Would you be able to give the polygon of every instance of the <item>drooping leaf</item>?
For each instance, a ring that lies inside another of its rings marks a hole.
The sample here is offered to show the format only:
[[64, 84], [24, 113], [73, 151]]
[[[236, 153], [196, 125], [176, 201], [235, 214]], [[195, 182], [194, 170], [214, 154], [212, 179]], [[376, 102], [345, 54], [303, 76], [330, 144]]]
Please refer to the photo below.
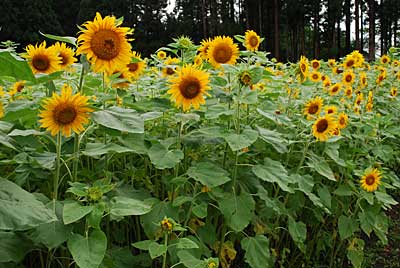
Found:
[[218, 166], [212, 163], [208, 162], [200, 162], [191, 167], [190, 167], [187, 173], [190, 177], [211, 188], [221, 185], [231, 180], [229, 177], [229, 173], [225, 170]]
[[314, 155], [309, 159], [309, 160], [307, 164], [309, 167], [313, 169], [318, 173], [323, 176], [332, 181], [336, 181], [334, 174], [326, 160], [321, 157]]
[[282, 166], [281, 162], [277, 161], [267, 158], [264, 159], [264, 164], [262, 165], [257, 165], [252, 168], [253, 173], [259, 178], [264, 181], [270, 182], [273, 183], [277, 183], [282, 190], [293, 193], [293, 189], [288, 185], [292, 182], [287, 174], [287, 170]]
[[8, 51], [3, 50], [2, 52], [0, 49], [0, 76], [8, 76], [13, 77], [18, 80], [33, 81], [35, 81], [35, 78], [29, 65], [28, 62], [17, 56], [16, 56]]
[[0, 178], [0, 230], [11, 230], [18, 231], [27, 230], [38, 226], [42, 224], [51, 222], [57, 220], [56, 216], [53, 211], [45, 207], [45, 206], [42, 202], [38, 201], [34, 195], [24, 190], [13, 182]]
[[79, 234], [72, 234], [70, 238], [67, 243], [68, 248], [72, 255], [74, 260], [80, 268], [98, 268], [102, 261], [104, 257], [106, 251], [107, 245], [107, 237], [102, 231], [97, 229], [93, 229], [87, 236], [83, 236]]
[[232, 150], [232, 151], [236, 151], [242, 149], [251, 145], [257, 140], [258, 136], [258, 132], [254, 130], [250, 129], [244, 129], [242, 133], [238, 134], [234, 133], [228, 134], [224, 137], [226, 141], [229, 145]]
[[11, 232], [6, 232], [0, 231], [0, 262], [14, 262], [18, 263], [23, 260], [27, 252], [33, 248], [33, 243], [22, 234]]
[[143, 201], [121, 196], [116, 196], [118, 197], [114, 197], [111, 201], [111, 208], [110, 213], [116, 216], [122, 217], [125, 216], [138, 215], [142, 215], [146, 214], [151, 211], [152, 208], [151, 205]]
[[269, 248], [269, 242], [268, 238], [263, 235], [258, 235], [254, 237], [247, 237], [242, 240], [241, 243], [242, 248], [245, 250], [245, 261], [249, 264], [251, 268], [270, 268], [274, 267], [273, 262], [274, 264], [274, 258], [271, 254]]
[[63, 212], [63, 218], [64, 224], [69, 224], [75, 222], [79, 220], [88, 214], [93, 210], [93, 206], [82, 206], [80, 203], [75, 201], [72, 201], [65, 204], [64, 203]]
[[167, 146], [161, 143], [156, 143], [158, 144], [155, 144], [149, 149], [148, 154], [152, 163], [154, 164], [156, 168], [161, 169], [172, 168], [184, 158], [183, 152], [179, 149], [174, 149], [170, 150]]
[[352, 236], [358, 229], [358, 222], [349, 217], [342, 215], [341, 215], [338, 220], [338, 226], [340, 238], [343, 240], [348, 238]]
[[287, 148], [287, 141], [283, 138], [281, 134], [275, 131], [273, 131], [257, 126], [257, 130], [259, 131], [260, 138], [264, 141], [270, 144], [277, 152], [282, 153], [286, 153], [288, 149]]
[[86, 148], [82, 153], [83, 155], [92, 156], [90, 157], [99, 156], [104, 154], [117, 153], [122, 153], [133, 152], [133, 150], [124, 146], [119, 145], [114, 143], [106, 143], [108, 144], [100, 143], [87, 143]]
[[105, 110], [97, 111], [92, 114], [92, 117], [95, 122], [105, 127], [129, 133], [144, 133], [144, 121], [140, 114], [135, 111], [131, 109], [127, 109], [119, 107], [112, 107]]

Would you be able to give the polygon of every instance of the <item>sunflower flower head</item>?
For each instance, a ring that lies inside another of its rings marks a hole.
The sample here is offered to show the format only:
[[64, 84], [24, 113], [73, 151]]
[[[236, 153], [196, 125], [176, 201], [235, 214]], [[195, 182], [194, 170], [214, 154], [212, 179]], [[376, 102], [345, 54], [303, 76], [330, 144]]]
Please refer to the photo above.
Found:
[[179, 66], [178, 65], [180, 61], [179, 58], [172, 57], [174, 58], [169, 57], [164, 61], [164, 65], [165, 65], [162, 69], [162, 73], [164, 77], [167, 77], [175, 74]]
[[349, 120], [347, 114], [343, 112], [341, 112], [338, 116], [338, 126], [340, 129], [344, 129], [347, 125]]
[[314, 71], [309, 74], [309, 77], [311, 81], [315, 83], [321, 81], [321, 77], [322, 77], [320, 72], [314, 70]]
[[200, 104], [205, 104], [204, 95], [209, 95], [206, 91], [210, 89], [209, 84], [209, 74], [204, 71], [198, 69], [191, 65], [186, 65], [179, 70], [178, 75], [171, 78], [170, 81], [171, 82], [170, 89], [166, 92], [171, 95], [171, 100], [175, 103], [177, 107], [182, 107], [184, 111], [188, 111], [192, 106], [196, 109], [200, 109]]
[[329, 93], [330, 95], [334, 95], [338, 94], [338, 91], [339, 93], [342, 87], [342, 84], [340, 83], [336, 83], [329, 88]]
[[330, 136], [334, 135], [335, 130], [339, 127], [335, 118], [332, 114], [328, 114], [326, 115], [318, 118], [314, 123], [312, 128], [314, 137], [315, 137], [320, 141], [327, 141]]
[[372, 169], [373, 168], [368, 168], [364, 173], [360, 181], [361, 185], [361, 188], [369, 192], [371, 192], [376, 191], [381, 182], [381, 178], [382, 178], [381, 172], [377, 169], [376, 168]]
[[210, 63], [216, 68], [221, 68], [221, 64], [235, 64], [239, 56], [239, 50], [238, 45], [234, 43], [232, 38], [223, 36], [216, 36], [211, 43], [207, 51], [207, 57]]
[[390, 91], [390, 96], [395, 97], [396, 97], [398, 93], [398, 89], [396, 87], [392, 87]]
[[353, 71], [352, 70], [348, 70], [343, 73], [343, 77], [342, 80], [343, 84], [347, 85], [351, 85], [353, 84], [355, 79], [355, 75]]
[[307, 115], [307, 119], [310, 120], [317, 116], [318, 116], [322, 109], [323, 103], [323, 99], [317, 96], [317, 97], [314, 98], [309, 100], [305, 106], [304, 110], [304, 114]]
[[318, 70], [319, 69], [321, 65], [319, 60], [315, 59], [311, 61], [311, 65], [314, 70]]
[[200, 47], [198, 48], [199, 54], [204, 60], [207, 60], [208, 58], [208, 50], [212, 42], [212, 39], [210, 38], [206, 39], [203, 39], [200, 44]]
[[382, 65], [386, 65], [386, 64], [390, 63], [390, 59], [388, 55], [384, 54], [386, 55], [384, 55], [380, 58], [380, 62]]
[[30, 66], [34, 74], [40, 74], [38, 73], [49, 74], [58, 71], [60, 68], [61, 59], [58, 54], [54, 47], [50, 47], [46, 48], [46, 42], [44, 41], [38, 46], [28, 45], [26, 48], [26, 53], [22, 54], [23, 57], [27, 59]]
[[299, 65], [299, 71], [301, 79], [300, 79], [303, 83], [305, 80], [308, 76], [308, 60], [305, 56], [301, 56], [300, 58]]
[[143, 72], [145, 68], [146, 64], [145, 62], [137, 52], [133, 51], [131, 54], [131, 62], [127, 64], [128, 71], [130, 74], [129, 76], [134, 79], [138, 79]]
[[80, 95], [79, 93], [72, 95], [72, 91], [71, 87], [64, 85], [62, 89], [61, 96], [53, 92], [53, 96], [44, 100], [43, 109], [39, 115], [42, 128], [46, 128], [54, 136], [60, 133], [65, 136], [69, 137], [72, 131], [78, 134], [84, 130], [84, 126], [83, 125], [88, 123], [89, 114], [93, 110], [88, 107], [87, 100], [88, 102], [88, 97]]
[[92, 65], [94, 72], [105, 72], [110, 75], [117, 69], [123, 68], [131, 61], [131, 47], [126, 36], [132, 34], [133, 30], [127, 27], [120, 27], [122, 21], [117, 20], [114, 16], [107, 16], [103, 18], [99, 13], [97, 13], [93, 21], [89, 21], [83, 24], [86, 29], [82, 30], [78, 38], [78, 42], [79, 46], [76, 55], [86, 54], [88, 60]]
[[245, 33], [244, 45], [248, 51], [257, 51], [261, 42], [261, 38], [259, 37], [255, 31], [251, 30], [247, 30]]
[[73, 63], [77, 62], [77, 60], [74, 56], [74, 52], [71, 48], [67, 47], [65, 43], [63, 42], [57, 42], [52, 46], [54, 49], [58, 54], [58, 55], [61, 59], [60, 65], [61, 69], [65, 69], [72, 65]]

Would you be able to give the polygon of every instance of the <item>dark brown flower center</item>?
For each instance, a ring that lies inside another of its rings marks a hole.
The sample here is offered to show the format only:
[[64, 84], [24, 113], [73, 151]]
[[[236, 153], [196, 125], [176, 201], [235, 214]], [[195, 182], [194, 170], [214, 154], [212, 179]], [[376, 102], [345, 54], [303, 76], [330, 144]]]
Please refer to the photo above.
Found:
[[137, 62], [133, 63], [130, 63], [126, 66], [128, 67], [130, 72], [134, 72], [138, 70], [139, 66]]
[[55, 109], [54, 116], [55, 120], [58, 124], [65, 125], [72, 123], [75, 119], [77, 115], [77, 112], [75, 108], [71, 106], [60, 106], [62, 107], [58, 107]]
[[311, 104], [308, 109], [308, 113], [311, 114], [316, 114], [319, 108], [319, 105], [317, 104]]
[[316, 128], [317, 126], [317, 131], [318, 133], [322, 133], [325, 132], [328, 127], [328, 125], [329, 125], [327, 120], [325, 119], [320, 119], [317, 123]]
[[349, 73], [348, 76], [347, 74], [345, 78], [346, 82], [350, 83], [352, 81], [352, 77]]
[[65, 54], [61, 53], [59, 55], [60, 59], [61, 57], [61, 61], [60, 65], [62, 66], [66, 66], [68, 63], [68, 58]]
[[179, 86], [179, 89], [182, 95], [187, 99], [192, 99], [196, 97], [200, 92], [201, 85], [197, 78], [193, 77], [182, 81]]
[[24, 86], [24, 84], [18, 84], [17, 89], [16, 87], [17, 91], [17, 92], [21, 92], [23, 90]]
[[217, 63], [226, 63], [230, 61], [232, 57], [233, 53], [231, 49], [228, 45], [224, 44], [221, 44], [215, 48], [213, 52], [213, 57]]
[[249, 39], [249, 43], [251, 47], [255, 47], [257, 46], [259, 42], [258, 43], [258, 38], [255, 36], [251, 36]]
[[241, 82], [245, 85], [249, 85], [251, 82], [251, 77], [248, 73], [244, 73], [241, 77]]
[[339, 89], [339, 86], [334, 86], [331, 91], [332, 93], [336, 93]]
[[302, 63], [301, 63], [300, 67], [302, 72], [305, 73], [306, 69], [306, 64]]
[[331, 107], [330, 109], [328, 109], [327, 113], [330, 114], [334, 113], [334, 111]]
[[166, 70], [166, 74], [169, 75], [173, 75], [175, 72], [173, 68], [167, 67]]
[[34, 68], [40, 71], [46, 71], [50, 67], [50, 63], [48, 57], [44, 55], [37, 55], [32, 58], [32, 64]]
[[318, 80], [319, 77], [318, 74], [313, 74], [312, 78], [315, 80]]
[[371, 175], [366, 176], [365, 181], [366, 184], [370, 186], [374, 184], [375, 182], [375, 176], [373, 174], [369, 174]]
[[339, 120], [339, 124], [342, 126], [345, 125], [346, 121], [345, 123], [345, 118], [341, 117]]
[[104, 60], [111, 60], [117, 56], [119, 54], [120, 50], [120, 40], [118, 34], [111, 30], [99, 30], [101, 31], [96, 32], [93, 37], [91, 41], [91, 48], [96, 56], [101, 59]]
[[354, 60], [349, 60], [346, 64], [347, 67], [352, 67], [354, 64], [355, 63]]
[[315, 69], [319, 68], [319, 62], [313, 62], [312, 65], [313, 68]]

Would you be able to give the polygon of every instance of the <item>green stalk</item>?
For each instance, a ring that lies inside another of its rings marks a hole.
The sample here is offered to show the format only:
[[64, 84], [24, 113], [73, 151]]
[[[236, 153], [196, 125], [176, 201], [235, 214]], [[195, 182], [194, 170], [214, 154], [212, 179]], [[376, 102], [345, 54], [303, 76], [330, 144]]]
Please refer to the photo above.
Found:
[[[167, 250], [163, 255], [163, 261], [162, 268], [165, 268], [166, 267], [167, 255]], [[168, 233], [166, 232], [164, 236], [165, 241], [164, 242], [165, 247], [168, 247]]]
[[55, 209], [55, 202], [57, 199], [58, 195], [58, 191], [60, 172], [60, 166], [61, 150], [62, 142], [61, 144], [62, 138], [60, 131], [57, 135], [56, 154], [56, 160], [55, 175], [53, 183], [54, 195], [53, 194], [54, 206]]
[[77, 175], [79, 160], [79, 149], [80, 145], [79, 138], [79, 134], [75, 133], [74, 140], [74, 152], [73, 169], [73, 177], [74, 181], [78, 181]]

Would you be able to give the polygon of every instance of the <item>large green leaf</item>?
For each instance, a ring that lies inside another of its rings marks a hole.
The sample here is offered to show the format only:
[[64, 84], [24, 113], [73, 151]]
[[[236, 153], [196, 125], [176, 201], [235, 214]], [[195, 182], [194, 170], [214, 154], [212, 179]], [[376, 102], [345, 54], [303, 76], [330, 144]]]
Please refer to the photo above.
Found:
[[238, 196], [232, 194], [228, 194], [223, 197], [219, 202], [219, 206], [228, 224], [234, 231], [239, 232], [243, 230], [250, 222], [253, 216], [254, 211], [255, 207], [255, 202], [253, 198], [248, 192], [242, 191], [242, 193]]
[[0, 231], [0, 262], [21, 262], [25, 256], [28, 251], [32, 249], [33, 245], [31, 241], [22, 234], [11, 232], [6, 232]]
[[241, 242], [241, 246], [245, 251], [245, 261], [249, 264], [251, 268], [270, 268], [274, 267], [274, 257], [270, 254], [269, 245], [269, 240], [264, 235], [258, 235], [254, 237], [248, 237], [244, 238]]
[[185, 250], [181, 250], [183, 251], [179, 251], [177, 254], [181, 263], [183, 263], [184, 266], [188, 268], [202, 268], [206, 267], [207, 264], [203, 261], [193, 256], [192, 254]]
[[149, 246], [149, 250], [150, 256], [152, 259], [156, 258], [166, 253], [167, 249], [168, 249], [166, 245], [162, 244], [158, 244], [157, 242], [152, 241], [152, 242]]
[[43, 224], [37, 227], [30, 236], [32, 240], [36, 242], [36, 243], [40, 243], [44, 245], [49, 249], [55, 248], [62, 244], [63, 242], [67, 241], [70, 236], [72, 228], [71, 226], [66, 226], [59, 220], [52, 222]]
[[231, 180], [229, 177], [229, 173], [225, 170], [218, 166], [212, 163], [208, 162], [202, 162], [194, 164], [194, 166], [190, 167], [187, 173], [190, 177], [211, 188], [221, 185]]
[[36, 199], [34, 195], [24, 190], [13, 182], [0, 178], [0, 230], [18, 230], [18, 231], [30, 229], [38, 226], [44, 223], [48, 223], [57, 220], [56, 216], [52, 210], [46, 208], [44, 204]]
[[100, 143], [89, 143], [86, 145], [86, 149], [81, 153], [84, 155], [95, 157], [93, 156], [99, 156], [104, 154], [115, 153], [122, 153], [133, 152], [133, 150], [124, 146], [119, 145], [114, 143], [106, 143], [108, 144]]
[[343, 240], [348, 238], [352, 236], [358, 229], [358, 222], [349, 217], [342, 215], [341, 215], [338, 220], [338, 226], [340, 237]]
[[307, 232], [306, 225], [302, 222], [301, 221], [297, 222], [294, 219], [290, 217], [289, 216], [288, 225], [289, 232], [292, 238], [303, 252], [304, 248], [305, 250], [304, 244], [303, 244], [306, 238]]
[[146, 214], [150, 212], [152, 208], [151, 205], [143, 201], [130, 198], [126, 197], [119, 196], [115, 197], [111, 200], [111, 208], [110, 213], [114, 215], [115, 216], [121, 216], [142, 215]]
[[224, 137], [226, 141], [229, 145], [233, 152], [234, 151], [235, 151], [248, 147], [256, 141], [258, 137], [258, 132], [254, 130], [250, 129], [245, 129], [242, 133], [238, 134], [234, 133], [228, 134]]
[[64, 204], [63, 213], [63, 220], [65, 224], [69, 224], [75, 222], [79, 220], [88, 214], [93, 210], [93, 206], [83, 206], [78, 202], [73, 201]]
[[88, 236], [84, 236], [77, 234], [73, 234], [67, 243], [68, 248], [72, 255], [74, 260], [80, 268], [98, 268], [102, 261], [104, 257], [106, 251], [107, 245], [107, 237], [102, 231], [97, 229], [93, 229]]
[[325, 160], [325, 159], [316, 155], [312, 155], [314, 156], [310, 157], [309, 161], [307, 164], [310, 168], [314, 169], [316, 172], [330, 180], [335, 181], [336, 181], [333, 172], [330, 167], [328, 163]]
[[156, 143], [158, 144], [155, 144], [149, 149], [148, 154], [152, 163], [154, 164], [156, 168], [161, 169], [172, 168], [184, 158], [184, 155], [182, 151], [178, 149], [174, 149], [170, 150], [168, 145], [166, 144], [160, 143]]
[[40, 34], [50, 39], [63, 42], [68, 43], [76, 47], [77, 46], [76, 41], [77, 39], [75, 37], [63, 36], [59, 36], [50, 34], [46, 34], [39, 31]]
[[282, 136], [280, 133], [257, 126], [257, 130], [259, 131], [260, 138], [264, 141], [270, 144], [277, 152], [282, 153], [286, 153], [288, 149], [286, 144], [287, 142]]
[[2, 50], [0, 50], [0, 76], [9, 76], [13, 77], [18, 80], [35, 81], [35, 78], [29, 65], [26, 61], [14, 55], [8, 51]]
[[129, 133], [144, 133], [144, 121], [140, 114], [135, 111], [131, 109], [127, 109], [119, 107], [112, 107], [105, 110], [97, 111], [92, 114], [92, 117], [95, 122], [105, 127]]
[[364, 240], [360, 239], [354, 239], [351, 244], [347, 249], [347, 256], [348, 258], [351, 262], [354, 268], [361, 268], [363, 263], [364, 257], [364, 253], [363, 251], [365, 243]]
[[265, 157], [264, 161], [264, 165], [257, 165], [252, 168], [253, 173], [259, 178], [264, 181], [270, 182], [273, 183], [277, 183], [282, 190], [293, 193], [293, 189], [289, 186], [289, 183], [292, 183], [287, 173], [287, 171], [282, 165], [279, 161], [276, 161]]

